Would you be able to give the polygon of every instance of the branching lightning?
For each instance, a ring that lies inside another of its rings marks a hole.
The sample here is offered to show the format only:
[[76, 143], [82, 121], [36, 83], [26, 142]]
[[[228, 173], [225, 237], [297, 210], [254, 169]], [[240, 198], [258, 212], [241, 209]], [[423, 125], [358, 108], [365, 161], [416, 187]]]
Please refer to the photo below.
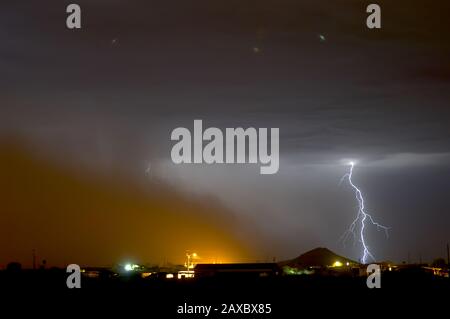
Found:
[[353, 169], [355, 165], [355, 162], [350, 162], [350, 168], [349, 172], [342, 177], [341, 182], [347, 178], [351, 187], [355, 190], [355, 196], [358, 203], [358, 211], [356, 217], [350, 225], [348, 229], [343, 236], [344, 242], [351, 233], [356, 240], [357, 236], [358, 221], [360, 226], [359, 231], [359, 241], [361, 242], [363, 249], [363, 253], [361, 259], [362, 263], [366, 264], [369, 257], [375, 261], [374, 257], [370, 251], [365, 236], [365, 230], [368, 225], [366, 224], [369, 223], [377, 227], [377, 231], [381, 229], [385, 231], [386, 236], [388, 237], [388, 227], [382, 225], [375, 221], [371, 215], [366, 212], [365, 207], [364, 198], [360, 189], [353, 183], [352, 179]]

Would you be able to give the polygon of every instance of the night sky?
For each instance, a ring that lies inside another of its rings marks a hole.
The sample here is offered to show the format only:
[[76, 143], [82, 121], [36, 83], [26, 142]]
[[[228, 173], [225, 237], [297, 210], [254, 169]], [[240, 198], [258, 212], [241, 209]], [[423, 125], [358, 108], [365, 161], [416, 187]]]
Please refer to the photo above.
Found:
[[[448, 1], [376, 1], [382, 8], [382, 30], [370, 30], [365, 26], [367, 1], [260, 0], [256, 1], [143, 1], [105, 0], [85, 1], [3, 1], [0, 7], [0, 114], [1, 168], [0, 266], [15, 259], [29, 266], [32, 248], [52, 264], [74, 263], [108, 265], [130, 258], [143, 262], [183, 261], [185, 249], [196, 250], [208, 260], [267, 260], [292, 258], [319, 245], [358, 260], [361, 254], [360, 243], [338, 241], [356, 214], [356, 202], [350, 186], [338, 182], [347, 171], [349, 158], [357, 161], [353, 179], [364, 192], [367, 208], [379, 222], [390, 227], [389, 238], [372, 228], [367, 234], [371, 249], [377, 260], [409, 261], [429, 261], [445, 255], [445, 244], [450, 241], [450, 26]], [[193, 128], [193, 119], [202, 119], [205, 127], [278, 127], [280, 131], [280, 171], [274, 175], [259, 175], [259, 165], [176, 165], [171, 162], [171, 131], [178, 126]], [[82, 7], [82, 30], [66, 29], [66, 4], [76, 2]]]

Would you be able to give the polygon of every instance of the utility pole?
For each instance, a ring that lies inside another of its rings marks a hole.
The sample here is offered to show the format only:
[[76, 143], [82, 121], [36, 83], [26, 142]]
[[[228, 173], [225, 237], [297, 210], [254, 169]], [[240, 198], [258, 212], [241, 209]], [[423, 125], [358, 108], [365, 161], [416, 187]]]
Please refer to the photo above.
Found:
[[186, 267], [188, 272], [190, 269], [190, 263], [191, 255], [188, 251], [186, 254], [187, 260]]
[[36, 268], [36, 258], [35, 249], [33, 249], [32, 252], [32, 258], [33, 270], [37, 269]]
[[449, 243], [447, 243], [447, 265], [450, 266], [450, 260], [449, 247]]

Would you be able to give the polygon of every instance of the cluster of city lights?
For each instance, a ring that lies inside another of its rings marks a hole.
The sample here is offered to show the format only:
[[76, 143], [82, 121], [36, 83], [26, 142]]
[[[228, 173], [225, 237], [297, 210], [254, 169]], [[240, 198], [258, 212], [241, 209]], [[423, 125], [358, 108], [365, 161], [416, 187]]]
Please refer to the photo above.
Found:
[[[342, 267], [344, 264], [340, 261], [335, 261], [332, 266], [333, 267]], [[350, 266], [350, 263], [348, 262], [347, 261], [345, 265], [347, 266]]]
[[[166, 279], [170, 279], [177, 278], [177, 279], [192, 278], [194, 277], [194, 266], [195, 268], [194, 260], [199, 258], [197, 253], [187, 251], [186, 254], [186, 261], [184, 265], [186, 268], [186, 270], [182, 270], [177, 272], [178, 273], [167, 273], [166, 275]], [[129, 273], [141, 270], [142, 268], [140, 265], [131, 263], [127, 263], [123, 265], [123, 270], [127, 273]], [[146, 277], [150, 275], [152, 273], [142, 273], [147, 275], [146, 276]]]

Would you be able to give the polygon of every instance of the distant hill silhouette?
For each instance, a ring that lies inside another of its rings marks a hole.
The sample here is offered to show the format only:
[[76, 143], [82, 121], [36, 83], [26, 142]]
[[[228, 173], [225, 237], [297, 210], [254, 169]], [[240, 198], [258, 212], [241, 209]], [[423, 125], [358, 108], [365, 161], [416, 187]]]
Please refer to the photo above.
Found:
[[278, 264], [281, 266], [287, 266], [299, 268], [308, 267], [312, 267], [316, 266], [320, 267], [324, 267], [333, 265], [337, 261], [338, 261], [344, 264], [348, 262], [352, 264], [356, 264], [358, 263], [352, 260], [336, 254], [327, 248], [320, 247], [309, 251], [291, 260], [283, 261]]

